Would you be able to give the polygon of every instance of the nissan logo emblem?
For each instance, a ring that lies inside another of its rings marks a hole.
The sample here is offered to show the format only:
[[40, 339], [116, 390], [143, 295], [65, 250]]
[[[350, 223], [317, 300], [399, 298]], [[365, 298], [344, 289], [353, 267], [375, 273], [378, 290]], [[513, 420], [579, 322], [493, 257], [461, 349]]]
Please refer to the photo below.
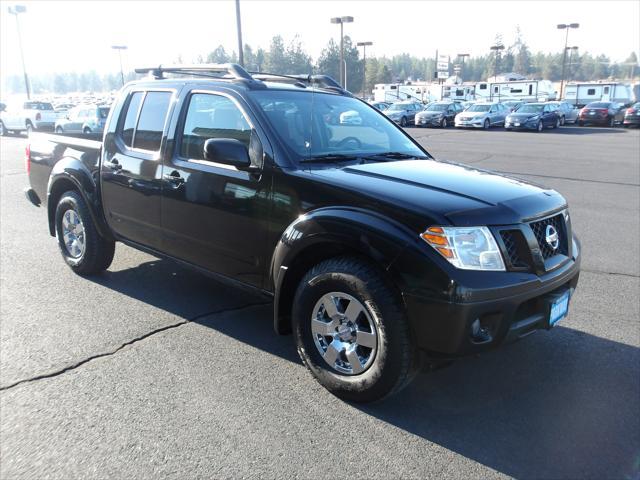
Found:
[[554, 251], [558, 248], [559, 244], [559, 236], [557, 231], [553, 225], [547, 225], [545, 233], [545, 238], [546, 242]]

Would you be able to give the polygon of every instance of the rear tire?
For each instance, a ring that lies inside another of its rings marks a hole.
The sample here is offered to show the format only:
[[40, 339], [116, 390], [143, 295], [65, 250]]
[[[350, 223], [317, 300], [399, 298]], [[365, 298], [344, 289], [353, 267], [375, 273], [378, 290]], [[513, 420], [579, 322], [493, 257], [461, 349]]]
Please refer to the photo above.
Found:
[[55, 128], [55, 133], [63, 133], [63, 128], [59, 126]]
[[90, 214], [88, 205], [77, 191], [68, 191], [61, 196], [56, 209], [55, 219], [56, 231], [59, 247], [64, 260], [75, 273], [82, 275], [87, 275], [101, 272], [107, 269], [113, 260], [115, 249], [115, 242], [102, 237], [97, 230]]
[[379, 401], [403, 388], [413, 379], [420, 366], [420, 354], [411, 337], [407, 317], [397, 294], [387, 283], [382, 272], [367, 262], [356, 257], [346, 256], [326, 260], [313, 267], [304, 277], [298, 286], [293, 303], [293, 329], [298, 352], [303, 362], [319, 383], [336, 396], [349, 401], [360, 402]]
[[577, 122], [579, 127], [584, 127], [584, 123], [583, 121], [579, 121]]
[[615, 117], [610, 117], [609, 123], [609, 127], [614, 128], [615, 126]]
[[85, 127], [83, 130], [83, 134], [87, 135], [91, 133], [91, 129], [89, 127]]

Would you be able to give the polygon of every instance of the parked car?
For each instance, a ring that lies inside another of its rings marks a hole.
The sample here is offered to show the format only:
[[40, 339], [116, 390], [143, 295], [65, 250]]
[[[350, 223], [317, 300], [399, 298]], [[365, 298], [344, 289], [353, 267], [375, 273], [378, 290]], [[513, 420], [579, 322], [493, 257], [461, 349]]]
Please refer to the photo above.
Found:
[[375, 102], [375, 101], [370, 103], [373, 107], [381, 111], [386, 111], [384, 110], [388, 109], [391, 104], [392, 103], [386, 102]]
[[61, 133], [65, 132], [70, 133], [102, 133], [109, 111], [109, 107], [92, 105], [83, 105], [72, 108], [63, 118], [56, 121], [55, 128], [55, 133]]
[[361, 125], [362, 123], [362, 118], [358, 112], [354, 110], [343, 112], [339, 114], [339, 120], [340, 124]]
[[[64, 262], [77, 274], [90, 275], [105, 271], [112, 262], [117, 241], [208, 273], [225, 282], [273, 298], [273, 328], [280, 334], [292, 333], [301, 359], [320, 384], [340, 398], [361, 402], [379, 400], [401, 390], [423, 366], [488, 351], [538, 330], [550, 330], [566, 316], [579, 276], [582, 247], [573, 233], [567, 202], [559, 193], [515, 178], [444, 161], [437, 161], [415, 140], [372, 107], [354, 97], [330, 77], [319, 75], [262, 82], [237, 65], [206, 66], [197, 69], [227, 75], [208, 78], [166, 78], [160, 66], [152, 69], [163, 78], [132, 81], [123, 87], [108, 119], [104, 144], [76, 134], [35, 136], [27, 149], [28, 200], [45, 208], [50, 235], [55, 236]], [[326, 111], [356, 111], [363, 120], [359, 128], [325, 121]], [[40, 279], [75, 296], [78, 288], [56, 278]], [[189, 75], [194, 67], [173, 67], [168, 72]]]
[[616, 123], [623, 123], [625, 114], [624, 105], [613, 102], [591, 102], [581, 109], [577, 121], [579, 126], [583, 126], [588, 124], [603, 125], [611, 127], [615, 127]]
[[634, 104], [626, 110], [623, 122], [623, 127], [628, 127], [633, 125], [640, 126], [640, 102]]
[[493, 126], [500, 126], [504, 125], [506, 116], [509, 112], [507, 108], [503, 104], [496, 102], [484, 102], [482, 103], [477, 103], [471, 106], [466, 110], [456, 115], [455, 120], [455, 127], [471, 127], [488, 129]]
[[549, 101], [548, 104], [553, 106], [557, 108], [557, 113], [560, 118], [560, 125], [562, 126], [568, 123], [575, 123], [579, 114], [579, 110], [573, 105], [565, 101]]
[[4, 134], [9, 131], [16, 133], [26, 132], [28, 136], [32, 132], [38, 130], [53, 130], [58, 116], [51, 103], [47, 102], [33, 101], [28, 101], [21, 103], [9, 103], [4, 111], [0, 112], [0, 133]]
[[547, 103], [529, 103], [521, 106], [515, 112], [511, 112], [505, 119], [505, 130], [523, 129], [536, 130], [541, 133], [544, 128], [558, 128], [560, 125], [560, 118], [557, 112], [557, 108]]
[[455, 116], [463, 110], [461, 104], [456, 102], [434, 102], [429, 104], [421, 111], [416, 114], [414, 124], [419, 127], [430, 126], [439, 126], [445, 128], [450, 125], [453, 125], [455, 120]]
[[414, 123], [415, 115], [422, 109], [422, 105], [419, 103], [411, 101], [402, 101], [391, 104], [386, 110], [382, 111], [388, 118], [403, 127]]
[[515, 100], [510, 100], [506, 101], [502, 101], [501, 103], [506, 107], [507, 107], [510, 112], [512, 112], [516, 110], [522, 105], [526, 102], [523, 101]]

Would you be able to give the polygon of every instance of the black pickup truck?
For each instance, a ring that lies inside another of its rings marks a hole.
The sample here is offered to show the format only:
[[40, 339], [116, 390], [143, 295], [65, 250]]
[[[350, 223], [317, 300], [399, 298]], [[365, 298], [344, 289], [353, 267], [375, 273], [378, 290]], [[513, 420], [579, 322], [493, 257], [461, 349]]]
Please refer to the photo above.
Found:
[[47, 208], [50, 234], [57, 237], [64, 261], [80, 275], [96, 274], [110, 267], [116, 241], [190, 266], [240, 286], [253, 288], [273, 297], [275, 330], [280, 334], [293, 333], [301, 359], [320, 383], [341, 398], [362, 402], [382, 399], [408, 384], [419, 369], [484, 351], [540, 330], [548, 330], [567, 314], [569, 300], [578, 282], [581, 246], [572, 231], [567, 202], [559, 193], [503, 175], [438, 160], [380, 112], [348, 93], [329, 77], [252, 74], [237, 65], [202, 65], [145, 69], [151, 78], [126, 84], [113, 105], [101, 141], [62, 135], [36, 135], [26, 153], [31, 187], [25, 191], [30, 202]]

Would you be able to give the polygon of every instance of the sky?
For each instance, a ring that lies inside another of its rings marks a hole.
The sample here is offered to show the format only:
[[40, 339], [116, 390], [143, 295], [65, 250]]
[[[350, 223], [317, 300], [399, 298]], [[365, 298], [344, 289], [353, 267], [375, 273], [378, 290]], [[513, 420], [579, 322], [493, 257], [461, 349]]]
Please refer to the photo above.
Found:
[[[354, 23], [345, 24], [344, 31], [356, 41], [373, 41], [373, 46], [367, 48], [367, 55], [386, 56], [405, 53], [421, 57], [434, 57], [436, 49], [442, 54], [469, 53], [474, 56], [486, 54], [497, 33], [501, 33], [506, 46], [514, 40], [517, 25], [531, 51], [558, 52], [564, 47], [564, 32], [556, 28], [557, 23], [580, 23], [580, 28], [569, 32], [569, 46], [578, 45], [581, 51], [609, 55], [613, 61], [624, 61], [633, 50], [640, 56], [640, 0], [500, 1], [363, 0], [359, 1], [305, 0], [241, 0], [243, 43], [268, 49], [272, 36], [280, 34], [288, 44], [296, 35], [315, 61], [331, 37], [339, 41], [339, 26], [330, 23], [330, 16], [354, 16]], [[129, 46], [123, 57], [125, 69], [174, 62], [180, 54], [186, 64], [222, 44], [228, 52], [237, 49], [235, 0], [183, 1], [48, 1], [20, 1], [28, 10], [19, 17], [27, 68], [31, 74], [95, 70], [101, 73], [119, 71], [117, 53], [109, 48], [116, 43]], [[17, 41], [16, 18], [8, 13], [8, 7], [16, 3], [0, 0], [0, 71], [3, 76], [22, 72]]]

